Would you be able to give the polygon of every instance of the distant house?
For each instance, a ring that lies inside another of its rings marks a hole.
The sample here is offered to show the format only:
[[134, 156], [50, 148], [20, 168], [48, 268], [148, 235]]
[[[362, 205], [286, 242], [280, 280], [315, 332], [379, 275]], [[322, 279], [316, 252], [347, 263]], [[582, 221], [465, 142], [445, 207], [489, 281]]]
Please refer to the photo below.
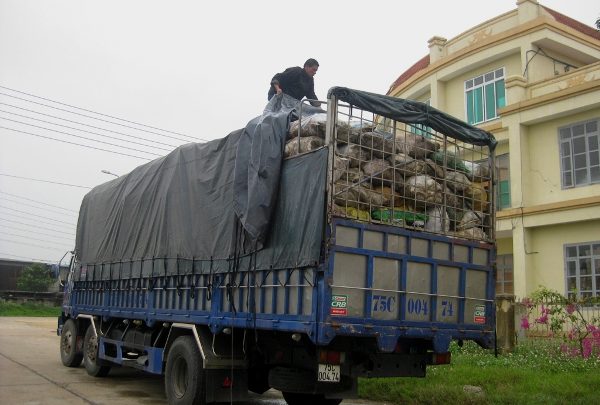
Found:
[[[0, 259], [0, 290], [17, 290], [17, 281], [23, 270], [36, 262], [5, 259]], [[61, 265], [60, 270], [57, 264], [50, 264], [44, 263], [47, 267], [49, 272], [58, 280], [59, 271], [65, 273], [69, 268]], [[50, 287], [50, 290], [58, 291], [58, 283], [55, 285]]]
[[[600, 31], [531, 0], [518, 0], [516, 9], [484, 22], [449, 40], [434, 36], [429, 42], [429, 54], [418, 61], [394, 81], [387, 93], [392, 96], [422, 101], [493, 133], [499, 142], [496, 152], [498, 181], [497, 207], [498, 271], [497, 292], [525, 297], [541, 284], [566, 294], [573, 293], [582, 296], [600, 296]], [[414, 127], [414, 133], [421, 133], [423, 128]]]
[[16, 290], [16, 284], [19, 277], [24, 268], [32, 264], [32, 262], [4, 259], [0, 259], [0, 290]]

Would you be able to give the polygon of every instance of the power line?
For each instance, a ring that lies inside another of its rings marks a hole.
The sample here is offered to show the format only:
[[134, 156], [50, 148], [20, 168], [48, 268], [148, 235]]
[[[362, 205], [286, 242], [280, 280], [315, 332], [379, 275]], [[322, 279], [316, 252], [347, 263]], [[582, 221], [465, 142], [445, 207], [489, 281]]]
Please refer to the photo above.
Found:
[[[0, 93], [2, 95], [38, 105], [77, 115], [96, 120], [108, 123], [115, 125], [124, 127], [139, 131], [150, 133], [160, 136], [174, 139], [185, 142], [189, 142], [193, 140], [200, 139], [198, 138], [194, 138], [187, 135], [181, 135], [190, 138], [188, 140], [151, 131], [145, 130], [127, 125], [122, 124], [83, 114], [42, 103], [26, 99], [12, 95], [4, 93]], [[126, 119], [122, 121], [128, 122]], [[170, 132], [169, 130], [164, 132]], [[141, 124], [135, 124], [138, 125], [143, 125]], [[102, 115], [104, 114], [96, 113]]]
[[151, 160], [151, 159], [144, 157], [137, 156], [110, 150], [95, 147], [59, 139], [46, 136], [27, 132], [11, 128], [4, 127], [0, 126], [1, 129], [5, 129], [30, 135], [43, 138], [74, 145], [107, 152], [135, 158], [145, 160]]
[[17, 244], [24, 245], [32, 247], [45, 249], [59, 251], [64, 251], [63, 249], [55, 247], [42, 246], [40, 245], [32, 244], [24, 242], [13, 241], [0, 238], [0, 241]]
[[79, 135], [72, 134], [67, 132], [57, 130], [20, 121], [11, 119], [10, 118], [0, 117], [2, 119], [13, 122], [34, 127], [40, 129], [46, 130], [82, 139], [107, 145], [121, 148], [138, 152], [149, 154], [156, 156], [163, 156], [153, 152], [150, 152], [116, 144], [95, 139]]
[[[0, 110], [0, 112], [15, 115], [20, 117], [37, 121], [78, 131], [79, 131], [103, 137], [133, 144], [140, 145], [145, 147], [154, 148], [170, 152], [172, 150], [156, 146], [148, 145], [143, 143], [127, 140], [121, 138], [81, 129], [47, 121], [24, 115], [19, 114], [12, 112]], [[30, 123], [25, 125], [31, 125]], [[14, 122], [19, 122], [18, 120]], [[44, 128], [43, 126], [39, 128]]]
[[76, 124], [117, 134], [132, 138], [167, 146], [174, 148], [177, 146], [175, 145], [169, 144], [154, 140], [127, 134], [120, 132], [108, 129], [87, 124], [52, 115], [43, 113], [25, 108], [2, 102], [0, 102], [0, 105], [5, 105], [17, 109], [22, 110], [44, 116], [65, 121]]
[[0, 173], [0, 176], [4, 176], [14, 178], [23, 179], [33, 181], [48, 183], [61, 185], [80, 188], [88, 189], [92, 189], [92, 187], [90, 187], [59, 182], [44, 180], [13, 175], [2, 173]]
[[115, 119], [148, 128], [159, 130], [165, 132], [183, 136], [193, 139], [198, 139], [185, 134], [180, 133], [163, 129], [142, 124], [117, 117], [104, 114], [100, 113], [90, 110], [74, 106], [46, 98], [17, 90], [3, 86], [0, 86], [0, 88], [6, 89], [11, 91], [44, 100], [52, 102], [57, 104], [84, 111], [103, 116], [110, 118]]
[[37, 235], [41, 235], [50, 237], [58, 239], [68, 240], [72, 243], [74, 239], [73, 237], [66, 237], [58, 236], [50, 234], [32, 230], [25, 229], [8, 225], [3, 225], [4, 230], [5, 229], [10, 229], [19, 231], [24, 232], [33, 233]]
[[[41, 224], [49, 225], [54, 226], [61, 226], [61, 225], [54, 223], [49, 222], [38, 219], [31, 218], [26, 216], [19, 215], [17, 214], [0, 211], [0, 214], [3, 214], [10, 215], [11, 218], [15, 218], [22, 219], [29, 221], [36, 221], [36, 225], [31, 225], [36, 227], [38, 223]], [[72, 229], [70, 228], [61, 228], [64, 229]], [[72, 227], [75, 228], [75, 226]]]
[[20, 213], [29, 215], [35, 217], [45, 219], [64, 224], [69, 225], [74, 227], [77, 225], [72, 223], [71, 223], [40, 215], [31, 213], [26, 211], [23, 211], [8, 207], [0, 205], [0, 209], [8, 209], [8, 210]]
[[2, 252], [0, 252], [0, 255], [7, 257], [12, 257], [16, 258], [25, 259], [28, 261], [37, 262], [54, 263], [58, 262], [55, 260], [43, 259], [26, 257], [22, 256], [15, 255]]
[[22, 235], [4, 232], [0, 233], [1, 234], [9, 236], [13, 236], [25, 238], [30, 239], [35, 241], [39, 241], [47, 243], [56, 244], [62, 246], [64, 246], [68, 244], [65, 242], [61, 242], [49, 241], [44, 239], [34, 238], [26, 235]]
[[8, 219], [2, 218], [0, 218], [0, 221], [4, 221], [14, 223], [21, 225], [23, 225], [35, 228], [49, 231], [68, 235], [75, 236], [75, 233], [71, 232], [66, 232], [58, 230], [51, 228], [47, 228], [35, 225], [25, 223]]
[[54, 210], [50, 210], [50, 209], [44, 207], [40, 207], [32, 204], [28, 204], [21, 201], [9, 199], [5, 197], [1, 196], [0, 195], [0, 200], [2, 200], [10, 202], [19, 204], [21, 206], [31, 207], [34, 208], [44, 210], [51, 213], [62, 215], [70, 216], [72, 217], [78, 215], [70, 212], [62, 212]]
[[17, 198], [37, 203], [55, 208], [57, 208], [75, 213], [78, 213], [78, 210], [74, 210], [54, 205], [50, 204], [40, 201], [31, 199], [17, 195], [5, 192], [5, 191], [0, 190], [0, 194], [4, 194]]

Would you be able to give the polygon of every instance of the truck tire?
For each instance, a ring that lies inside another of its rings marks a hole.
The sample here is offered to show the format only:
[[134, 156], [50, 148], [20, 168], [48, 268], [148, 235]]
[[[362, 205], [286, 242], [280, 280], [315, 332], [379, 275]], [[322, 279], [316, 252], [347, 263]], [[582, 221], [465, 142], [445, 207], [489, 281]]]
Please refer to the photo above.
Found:
[[165, 375], [165, 389], [168, 402], [171, 405], [189, 405], [196, 404], [205, 405], [206, 401], [204, 385], [205, 384], [204, 371], [202, 363], [202, 359], [195, 340], [190, 336], [180, 336], [175, 340], [168, 353]]
[[97, 377], [105, 377], [110, 370], [110, 366], [102, 365], [98, 365], [98, 338], [95, 333], [93, 325], [90, 324], [87, 330], [84, 338], [83, 353], [83, 360], [86, 371], [90, 376]]
[[341, 403], [343, 399], [326, 398], [321, 394], [306, 394], [300, 393], [282, 392], [283, 396], [285, 400], [288, 405], [303, 405], [307, 404], [314, 405], [337, 405]]
[[60, 342], [60, 352], [62, 364], [67, 367], [79, 367], [83, 359], [83, 353], [77, 349], [77, 327], [75, 323], [72, 319], [68, 319], [65, 323], [62, 328]]

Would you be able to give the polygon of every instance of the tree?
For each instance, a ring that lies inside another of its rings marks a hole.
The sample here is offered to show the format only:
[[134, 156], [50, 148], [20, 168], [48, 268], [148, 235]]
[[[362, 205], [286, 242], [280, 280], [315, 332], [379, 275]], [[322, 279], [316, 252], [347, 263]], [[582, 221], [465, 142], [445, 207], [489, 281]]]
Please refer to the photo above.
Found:
[[43, 264], [35, 263], [25, 268], [17, 281], [17, 289], [23, 291], [43, 292], [47, 291], [49, 286], [55, 282], [47, 268]]
[[599, 16], [595, 22], [596, 27], [599, 31], [600, 29], [600, 18]]

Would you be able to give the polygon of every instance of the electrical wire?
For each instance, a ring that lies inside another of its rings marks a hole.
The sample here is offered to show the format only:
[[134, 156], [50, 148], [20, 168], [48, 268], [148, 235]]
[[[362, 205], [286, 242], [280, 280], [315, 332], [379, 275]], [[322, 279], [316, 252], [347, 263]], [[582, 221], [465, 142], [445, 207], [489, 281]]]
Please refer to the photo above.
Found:
[[27, 259], [28, 261], [39, 262], [52, 263], [56, 263], [56, 260], [43, 259], [26, 257], [24, 256], [15, 255], [2, 252], [0, 252], [0, 255], [7, 257], [13, 257], [23, 259]]
[[4, 129], [29, 135], [51, 140], [83, 147], [106, 152], [135, 158], [149, 161], [153, 159], [151, 159], [144, 157], [137, 156], [115, 151], [95, 147], [68, 141], [41, 135], [19, 130], [13, 128], [9, 128], [0, 126], [0, 129]]
[[[124, 127], [135, 130], [149, 133], [160, 136], [178, 140], [184, 142], [189, 142], [193, 140], [204, 140], [199, 138], [195, 138], [185, 135], [181, 135], [187, 137], [191, 139], [184, 139], [155, 132], [133, 127], [128, 125], [122, 124], [83, 114], [61, 108], [38, 102], [26, 99], [12, 95], [0, 92], [0, 96], [1, 95], [13, 98], [38, 105], [81, 116], [91, 119], [100, 121], [108, 123], [115, 125]], [[141, 125], [140, 123], [135, 125]]]
[[60, 245], [60, 246], [64, 246], [68, 244], [65, 242], [59, 242], [51, 241], [43, 239], [35, 238], [26, 235], [22, 235], [4, 232], [0, 232], [0, 235], [14, 236], [19, 237], [26, 238], [31, 240]]
[[72, 223], [71, 223], [40, 215], [25, 211], [23, 211], [16, 209], [0, 205], [0, 209], [5, 209], [16, 212], [29, 215], [38, 218], [40, 218], [60, 223], [68, 225], [75, 227], [77, 225]]
[[55, 208], [61, 209], [67, 211], [69, 211], [74, 213], [78, 213], [78, 210], [74, 210], [50, 204], [40, 201], [28, 198], [13, 194], [0, 190], [0, 194], [4, 194], [17, 198], [37, 203]]
[[62, 212], [54, 210], [49, 209], [44, 207], [40, 207], [32, 204], [28, 204], [21, 201], [15, 200], [10, 199], [2, 196], [0, 196], [0, 200], [2, 200], [18, 204], [22, 206], [30, 207], [43, 210], [52, 213], [56, 214], [69, 216], [73, 217], [78, 215], [70, 212]]
[[88, 189], [92, 189], [92, 187], [90, 187], [59, 182], [44, 180], [32, 178], [13, 175], [2, 173], [0, 173], [0, 176], [4, 176], [14, 178], [23, 179], [33, 181], [48, 183], [67, 186], [81, 188]]
[[41, 235], [50, 237], [58, 239], [68, 240], [72, 243], [75, 239], [72, 237], [66, 237], [58, 236], [46, 233], [43, 233], [36, 230], [30, 230], [12, 226], [4, 224], [3, 227], [5, 229], [9, 229], [18, 231], [23, 232], [34, 233], [37, 235]]
[[44, 116], [72, 123], [79, 125], [101, 130], [117, 134], [136, 139], [143, 140], [149, 142], [171, 147], [174, 148], [178, 145], [173, 145], [150, 139], [133, 135], [131, 135], [116, 131], [83, 123], [52, 115], [43, 113], [25, 108], [2, 102], [0, 102], [0, 105], [4, 105], [13, 108]]
[[0, 217], [0, 221], [4, 221], [18, 224], [40, 229], [49, 231], [68, 235], [75, 236], [75, 232], [66, 232], [58, 230], [51, 228], [47, 228], [39, 226], [12, 220]]
[[[81, 129], [47, 121], [24, 115], [2, 110], [0, 112], [18, 116], [24, 118], [33, 120], [57, 126], [87, 133], [110, 139], [116, 140], [129, 143], [151, 148], [154, 148], [169, 152], [172, 150], [156, 146], [148, 145], [143, 143], [127, 140], [121, 138]], [[31, 125], [30, 123], [25, 125]], [[18, 120], [14, 122], [19, 122]], [[39, 128], [44, 128], [43, 126]]]
[[137, 125], [173, 134], [178, 135], [184, 136], [193, 139], [199, 139], [188, 135], [172, 131], [166, 130], [160, 128], [154, 127], [128, 120], [113, 116], [82, 108], [71, 105], [53, 100], [21, 91], [3, 86], [0, 85], [0, 89], [1, 88], [32, 97], [55, 103], [61, 105], [92, 113], [110, 118], [115, 119]]
[[24, 242], [13, 241], [0, 238], [0, 241], [28, 246], [32, 247], [45, 249], [59, 251], [63, 251], [65, 250], [57, 247], [40, 246], [42, 245], [32, 244]]
[[[36, 221], [36, 224], [41, 224], [55, 226], [62, 226], [60, 224], [45, 221], [38, 219], [31, 218], [26, 216], [0, 211], [0, 214], [3, 214], [10, 215], [11, 218], [15, 218], [22, 219], [29, 221]], [[61, 228], [64, 229], [72, 229], [70, 228]], [[34, 226], [38, 226], [36, 225], [31, 225]], [[75, 226], [72, 227], [75, 228]]]
[[54, 132], [73, 137], [103, 144], [116, 147], [134, 151], [148, 154], [156, 156], [162, 156], [162, 155], [155, 153], [116, 144], [95, 139], [79, 135], [72, 134], [67, 132], [57, 130], [20, 121], [11, 119], [10, 118], [0, 117], [1, 119], [21, 124], [31, 126], [36, 128]]

